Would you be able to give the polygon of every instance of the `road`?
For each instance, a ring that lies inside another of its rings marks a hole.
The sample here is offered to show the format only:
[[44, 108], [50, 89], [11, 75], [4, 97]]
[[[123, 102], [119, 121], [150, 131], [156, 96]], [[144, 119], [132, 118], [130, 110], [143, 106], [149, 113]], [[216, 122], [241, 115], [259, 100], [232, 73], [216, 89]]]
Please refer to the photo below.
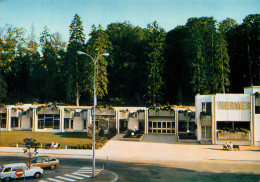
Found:
[[[234, 181], [249, 182], [253, 181], [260, 182], [260, 175], [258, 174], [247, 173], [246, 169], [255, 167], [259, 166], [259, 163], [249, 162], [239, 162], [219, 161], [205, 162], [201, 163], [197, 162], [169, 162], [159, 164], [145, 163], [127, 162], [113, 161], [109, 161], [109, 163], [105, 160], [96, 160], [96, 168], [104, 168], [114, 172], [119, 176], [118, 182], [139, 181], [141, 182], [146, 181], [151, 181], [156, 182], [167, 181], [200, 181], [211, 182]], [[42, 180], [46, 181], [51, 178], [53, 179], [58, 176], [62, 177], [66, 177], [65, 175], [71, 174], [80, 169], [84, 167], [92, 167], [92, 161], [90, 157], [77, 156], [65, 155], [50, 155], [60, 159], [60, 167], [54, 170], [44, 170], [44, 174], [40, 180], [32, 179], [32, 178], [25, 180], [28, 181], [34, 182]], [[8, 154], [0, 153], [0, 163], [27, 162], [27, 158], [22, 154]], [[241, 165], [241, 168], [244, 168], [245, 173], [237, 172], [231, 172], [227, 169], [235, 165], [237, 166]], [[222, 168], [224, 171], [216, 173], [210, 171], [215, 168]], [[190, 170], [186, 167], [181, 166], [190, 166]], [[23, 179], [17, 180], [15, 181], [19, 181], [23, 182]], [[58, 181], [69, 181], [67, 180], [61, 180]], [[202, 170], [200, 169], [210, 169], [208, 170]], [[198, 170], [195, 169], [197, 165]], [[85, 178], [84, 181], [88, 181]]]

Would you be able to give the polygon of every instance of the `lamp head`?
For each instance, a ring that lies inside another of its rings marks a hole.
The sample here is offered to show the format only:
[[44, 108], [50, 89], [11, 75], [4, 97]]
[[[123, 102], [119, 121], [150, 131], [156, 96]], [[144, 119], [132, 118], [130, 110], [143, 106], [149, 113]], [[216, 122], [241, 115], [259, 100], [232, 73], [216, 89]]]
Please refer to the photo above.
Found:
[[106, 53], [102, 54], [102, 56], [108, 57], [109, 55], [109, 53]]
[[82, 55], [84, 55], [87, 54], [81, 51], [77, 51], [77, 54]]

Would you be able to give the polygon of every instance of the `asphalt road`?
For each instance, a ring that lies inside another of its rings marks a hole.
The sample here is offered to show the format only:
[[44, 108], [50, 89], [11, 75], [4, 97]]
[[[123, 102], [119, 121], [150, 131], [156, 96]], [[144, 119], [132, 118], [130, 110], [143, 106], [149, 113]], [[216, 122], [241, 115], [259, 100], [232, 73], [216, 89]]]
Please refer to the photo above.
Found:
[[[232, 173], [227, 170], [220, 173], [216, 173], [203, 171], [186, 169], [177, 167], [166, 167], [167, 165], [137, 163], [127, 162], [114, 162], [110, 161], [107, 164], [107, 161], [97, 160], [96, 163], [96, 168], [104, 168], [114, 172], [118, 175], [118, 181], [121, 182], [137, 182], [142, 182], [146, 181], [159, 182], [164, 181], [169, 182], [174, 181], [181, 182], [190, 181], [217, 182], [228, 181], [237, 182], [235, 181], [244, 182], [260, 182], [260, 177], [258, 174], [240, 173]], [[63, 176], [67, 174], [70, 174], [84, 167], [92, 167], [92, 162], [91, 158], [80, 157], [74, 156], [70, 156], [50, 155], [60, 159], [60, 167], [54, 170], [44, 170], [44, 174], [40, 180], [46, 180], [48, 178], [53, 178], [57, 176]], [[5, 154], [1, 153], [0, 156], [0, 164], [18, 162], [28, 162], [26, 157], [13, 154]], [[188, 163], [188, 162], [184, 165], [196, 165], [200, 168], [200, 165], [208, 166], [208, 168], [212, 168], [216, 167], [221, 168], [221, 165], [226, 166], [239, 165], [240, 164], [226, 162], [198, 163]], [[34, 182], [39, 180], [30, 178], [25, 180], [27, 181]], [[245, 168], [250, 165], [250, 163], [240, 165]], [[23, 178], [15, 181], [19, 181], [23, 182]], [[65, 179], [60, 181], [66, 181]]]

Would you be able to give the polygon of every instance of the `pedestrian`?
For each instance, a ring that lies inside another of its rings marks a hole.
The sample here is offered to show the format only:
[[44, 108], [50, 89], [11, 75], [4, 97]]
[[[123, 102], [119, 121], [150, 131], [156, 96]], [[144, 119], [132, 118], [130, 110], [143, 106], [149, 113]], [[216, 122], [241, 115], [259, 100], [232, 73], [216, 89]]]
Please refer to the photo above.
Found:
[[233, 150], [233, 145], [231, 141], [229, 145], [229, 150]]

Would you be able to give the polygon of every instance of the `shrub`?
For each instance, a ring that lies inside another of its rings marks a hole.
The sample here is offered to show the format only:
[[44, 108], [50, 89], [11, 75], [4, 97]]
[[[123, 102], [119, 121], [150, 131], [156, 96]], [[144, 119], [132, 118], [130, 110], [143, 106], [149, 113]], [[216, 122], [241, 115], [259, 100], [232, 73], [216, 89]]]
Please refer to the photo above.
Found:
[[109, 128], [109, 133], [106, 135], [107, 139], [111, 139], [113, 137], [117, 134], [117, 129], [115, 128]]
[[102, 127], [99, 131], [98, 135], [101, 137], [105, 136], [104, 135], [104, 129]]

